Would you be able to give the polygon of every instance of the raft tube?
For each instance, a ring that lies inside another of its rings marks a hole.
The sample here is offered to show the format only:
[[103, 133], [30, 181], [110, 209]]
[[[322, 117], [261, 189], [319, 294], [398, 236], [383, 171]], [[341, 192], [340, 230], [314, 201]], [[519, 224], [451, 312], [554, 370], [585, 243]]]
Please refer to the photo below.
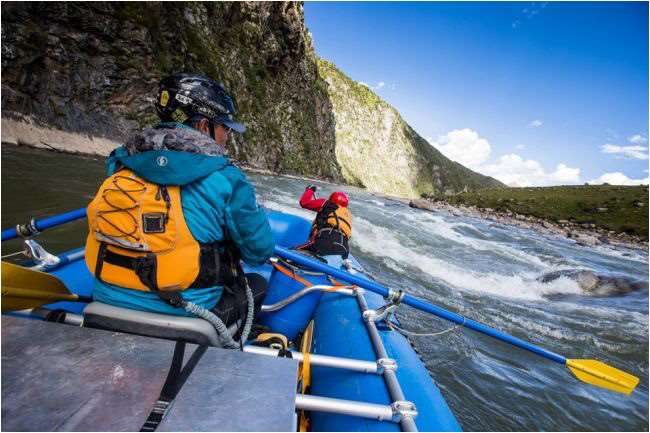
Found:
[[[311, 319], [315, 321], [312, 353], [376, 362], [377, 357], [364, 322], [356, 297], [333, 293], [322, 294], [316, 293], [302, 298], [297, 302], [276, 312], [266, 314], [262, 319], [262, 323], [292, 338], [305, 329]], [[461, 428], [431, 377], [424, 364], [405, 337], [395, 331], [379, 328], [379, 333], [389, 357], [395, 360], [398, 367], [396, 373], [405, 398], [416, 405], [418, 413], [415, 422], [419, 431], [459, 431]], [[393, 403], [383, 378], [380, 374], [354, 372], [346, 370], [312, 366], [310, 394], [326, 397], [387, 405]], [[381, 421], [327, 413], [314, 412], [310, 414], [310, 431], [399, 431], [400, 424], [389, 421]], [[94, 284], [93, 277], [87, 268], [81, 254], [82, 248], [61, 255], [62, 265], [50, 272], [60, 278], [74, 293], [91, 297]], [[309, 233], [310, 223], [303, 218], [278, 212], [267, 212], [277, 245], [292, 247], [304, 242]], [[270, 282], [264, 304], [268, 305], [285, 298], [305, 286], [274, 270], [270, 264], [257, 267], [245, 267], [245, 272], [258, 272]], [[51, 309], [59, 308], [79, 315], [86, 305], [82, 303], [59, 302], [46, 306]], [[366, 291], [364, 295], [369, 308], [374, 309], [384, 305], [383, 297]], [[323, 276], [302, 275], [313, 284], [329, 284], [328, 279]], [[360, 263], [350, 256], [355, 268], [362, 269]]]

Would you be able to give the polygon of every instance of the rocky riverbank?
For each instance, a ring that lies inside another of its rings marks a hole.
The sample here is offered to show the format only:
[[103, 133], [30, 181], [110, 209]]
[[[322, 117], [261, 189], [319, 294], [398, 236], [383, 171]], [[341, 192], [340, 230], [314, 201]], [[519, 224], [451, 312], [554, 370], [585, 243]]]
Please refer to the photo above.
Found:
[[516, 226], [522, 228], [535, 230], [549, 236], [557, 236], [569, 238], [575, 240], [578, 245], [588, 246], [607, 245], [644, 250], [648, 251], [648, 241], [636, 236], [623, 233], [618, 233], [598, 227], [593, 224], [579, 224], [567, 220], [553, 221], [532, 216], [519, 214], [510, 211], [502, 212], [489, 208], [479, 208], [475, 206], [454, 205], [441, 201], [434, 202], [424, 199], [416, 199], [409, 202], [409, 207], [432, 211], [444, 211], [456, 216], [467, 216], [485, 219], [501, 224]]

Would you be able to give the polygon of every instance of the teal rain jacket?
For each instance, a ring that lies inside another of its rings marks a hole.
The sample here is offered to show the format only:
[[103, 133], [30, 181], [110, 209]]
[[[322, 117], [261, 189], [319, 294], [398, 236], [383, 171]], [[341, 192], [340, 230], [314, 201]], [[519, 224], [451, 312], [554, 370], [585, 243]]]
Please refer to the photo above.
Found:
[[[212, 156], [179, 150], [150, 150], [129, 155], [124, 147], [119, 147], [107, 158], [107, 174], [111, 176], [120, 165], [127, 167], [143, 178], [154, 183], [168, 185], [180, 185], [182, 206], [187, 225], [195, 239], [202, 243], [221, 241], [226, 234], [238, 246], [243, 260], [248, 264], [254, 266], [263, 264], [273, 254], [274, 242], [271, 230], [265, 211], [257, 205], [254, 188], [240, 169], [234, 165], [224, 156]], [[95, 280], [94, 299], [104, 303], [149, 312], [191, 316], [182, 309], [173, 307], [160, 299], [155, 293], [119, 287]], [[183, 290], [183, 298], [207, 309], [214, 308], [221, 296], [223, 290], [221, 286]], [[188, 128], [176, 123], [172, 128]], [[170, 134], [169, 124], [162, 131]], [[195, 132], [184, 130], [183, 135]]]

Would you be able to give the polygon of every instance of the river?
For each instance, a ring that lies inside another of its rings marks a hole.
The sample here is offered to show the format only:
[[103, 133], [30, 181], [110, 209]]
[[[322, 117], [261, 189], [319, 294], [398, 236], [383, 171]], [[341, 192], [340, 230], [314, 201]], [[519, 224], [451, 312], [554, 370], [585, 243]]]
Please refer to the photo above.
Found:
[[[648, 431], [648, 252], [603, 247], [585, 248], [567, 239], [546, 237], [534, 231], [505, 226], [478, 219], [412, 209], [400, 201], [378, 197], [355, 187], [335, 186], [349, 194], [354, 217], [352, 251], [367, 270], [384, 285], [401, 288], [424, 299], [571, 358], [595, 358], [641, 377], [641, 383], [630, 397], [586, 385], [573, 378], [562, 366], [468, 330], [459, 329], [439, 336], [410, 338], [465, 430]], [[2, 145], [2, 229], [20, 222], [86, 206], [104, 177], [103, 159]], [[545, 284], [537, 281], [542, 274], [563, 269], [586, 269], [643, 281], [646, 287], [625, 295], [598, 297], [585, 295], [574, 281], [564, 277]], [[297, 202], [306, 181], [251, 173], [261, 206], [312, 218], [314, 213], [300, 209]], [[81, 221], [48, 231], [41, 236], [43, 246], [56, 253], [81, 245], [85, 237], [85, 222]], [[422, 333], [448, 329], [450, 324], [405, 306], [397, 313], [405, 329]], [[3, 256], [21, 248], [18, 241], [3, 243]], [[319, 193], [324, 196], [334, 190], [334, 185], [321, 183]]]

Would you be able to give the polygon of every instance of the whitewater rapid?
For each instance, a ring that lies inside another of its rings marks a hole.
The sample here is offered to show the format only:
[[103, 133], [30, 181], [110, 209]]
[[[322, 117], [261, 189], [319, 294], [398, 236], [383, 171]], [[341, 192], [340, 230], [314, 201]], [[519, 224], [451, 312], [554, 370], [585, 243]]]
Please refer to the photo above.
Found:
[[[578, 383], [561, 368], [526, 353], [469, 331], [455, 331], [436, 338], [414, 337], [412, 342], [443, 392], [465, 430], [648, 430], [648, 252], [604, 246], [583, 247], [571, 240], [479, 219], [410, 208], [405, 202], [376, 196], [358, 188], [338, 187], [350, 194], [353, 219], [352, 253], [375, 278], [385, 285], [402, 289], [413, 295], [569, 357], [600, 359], [641, 377], [641, 384], [629, 398]], [[254, 176], [261, 205], [269, 209], [293, 214], [312, 220], [315, 214], [299, 207], [298, 200], [306, 185], [301, 180]], [[597, 297], [584, 292], [574, 280], [563, 276], [548, 282], [540, 282], [541, 276], [561, 270], [589, 270], [602, 275], [611, 275], [642, 282], [644, 288], [625, 295]], [[400, 308], [398, 315], [402, 325], [412, 331], [425, 333], [449, 328], [449, 323], [409, 308]], [[327, 196], [336, 186], [322, 183], [319, 196]]]

